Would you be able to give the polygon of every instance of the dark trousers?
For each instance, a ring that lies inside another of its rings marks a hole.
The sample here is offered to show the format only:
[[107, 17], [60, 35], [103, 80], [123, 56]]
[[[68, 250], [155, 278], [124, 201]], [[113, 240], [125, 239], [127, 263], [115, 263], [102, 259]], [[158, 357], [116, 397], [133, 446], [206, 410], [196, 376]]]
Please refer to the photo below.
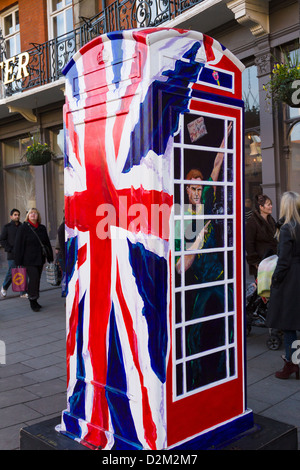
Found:
[[27, 288], [28, 296], [29, 300], [35, 300], [39, 298], [40, 281], [42, 272], [43, 266], [26, 266], [27, 273], [28, 279], [28, 290]]

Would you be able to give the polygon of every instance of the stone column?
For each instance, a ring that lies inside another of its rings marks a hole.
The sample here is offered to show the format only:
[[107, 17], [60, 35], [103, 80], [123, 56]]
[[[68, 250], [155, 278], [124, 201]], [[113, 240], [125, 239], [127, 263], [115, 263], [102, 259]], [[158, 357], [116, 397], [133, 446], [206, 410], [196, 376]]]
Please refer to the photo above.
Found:
[[278, 140], [275, 125], [279, 120], [274, 118], [277, 108], [274, 109], [272, 103], [266, 101], [266, 93], [263, 87], [269, 80], [272, 68], [272, 55], [269, 42], [269, 34], [257, 39], [256, 45], [255, 62], [257, 69], [259, 86], [260, 118], [261, 149], [262, 155], [262, 192], [270, 197], [273, 202], [273, 217], [277, 218], [277, 208], [280, 195], [278, 194], [279, 180], [280, 176], [276, 170], [276, 165], [278, 150]]

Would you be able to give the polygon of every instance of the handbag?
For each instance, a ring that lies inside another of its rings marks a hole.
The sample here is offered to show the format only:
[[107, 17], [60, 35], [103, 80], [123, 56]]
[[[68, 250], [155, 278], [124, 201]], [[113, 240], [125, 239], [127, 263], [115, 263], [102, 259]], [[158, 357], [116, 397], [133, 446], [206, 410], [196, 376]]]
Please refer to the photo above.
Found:
[[278, 256], [276, 255], [272, 255], [262, 260], [258, 267], [257, 286], [257, 292], [259, 296], [269, 298], [270, 296], [271, 283], [273, 274], [277, 264]]
[[13, 292], [25, 292], [27, 289], [27, 277], [26, 268], [24, 267], [17, 267], [11, 269], [12, 277], [12, 288]]

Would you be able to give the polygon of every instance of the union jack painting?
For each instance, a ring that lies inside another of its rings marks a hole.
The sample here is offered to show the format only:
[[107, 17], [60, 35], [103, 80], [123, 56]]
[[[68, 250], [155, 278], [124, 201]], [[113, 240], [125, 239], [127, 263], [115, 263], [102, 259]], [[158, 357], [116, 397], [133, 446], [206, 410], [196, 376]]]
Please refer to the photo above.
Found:
[[[164, 28], [155, 28], [115, 32], [96, 38], [77, 52], [64, 71], [66, 78], [66, 103], [64, 109], [65, 137], [65, 216], [67, 300], [67, 409], [63, 411], [59, 431], [92, 448], [108, 449], [165, 449], [190, 435], [168, 438], [168, 395], [167, 384], [172, 360], [174, 292], [174, 242], [173, 237], [174, 183], [173, 179], [174, 137], [179, 129], [181, 117], [189, 112], [194, 92], [200, 85], [209, 93], [223, 94], [225, 100], [240, 99], [240, 64], [229, 51], [214, 40], [200, 33]], [[244, 402], [233, 414], [245, 412]], [[230, 123], [241, 115], [239, 108]], [[224, 118], [224, 127], [230, 121]]]

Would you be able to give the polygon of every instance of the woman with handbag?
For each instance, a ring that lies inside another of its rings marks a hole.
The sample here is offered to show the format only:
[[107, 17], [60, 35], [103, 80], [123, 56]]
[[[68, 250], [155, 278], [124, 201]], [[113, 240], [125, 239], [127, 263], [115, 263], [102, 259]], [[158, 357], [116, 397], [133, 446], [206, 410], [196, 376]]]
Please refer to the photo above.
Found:
[[41, 224], [41, 217], [39, 211], [35, 208], [31, 208], [27, 213], [25, 220], [19, 230], [15, 241], [14, 252], [16, 265], [26, 267], [28, 279], [28, 296], [32, 310], [35, 311], [39, 311], [41, 307], [36, 300], [39, 298], [40, 282], [42, 272], [45, 261], [52, 262], [53, 260], [53, 252], [47, 232], [46, 227]]
[[299, 313], [300, 295], [300, 194], [293, 192], [285, 192], [282, 197], [280, 209], [280, 220], [282, 224], [277, 234], [279, 240], [278, 251], [278, 259], [276, 267], [272, 277], [271, 289], [266, 322], [268, 327], [278, 329], [283, 331], [285, 349], [284, 366], [282, 370], [276, 372], [275, 377], [282, 379], [287, 379], [293, 372], [299, 380], [299, 365], [293, 362], [293, 353], [296, 348], [294, 343], [297, 339], [297, 330], [300, 330], [300, 317]]

